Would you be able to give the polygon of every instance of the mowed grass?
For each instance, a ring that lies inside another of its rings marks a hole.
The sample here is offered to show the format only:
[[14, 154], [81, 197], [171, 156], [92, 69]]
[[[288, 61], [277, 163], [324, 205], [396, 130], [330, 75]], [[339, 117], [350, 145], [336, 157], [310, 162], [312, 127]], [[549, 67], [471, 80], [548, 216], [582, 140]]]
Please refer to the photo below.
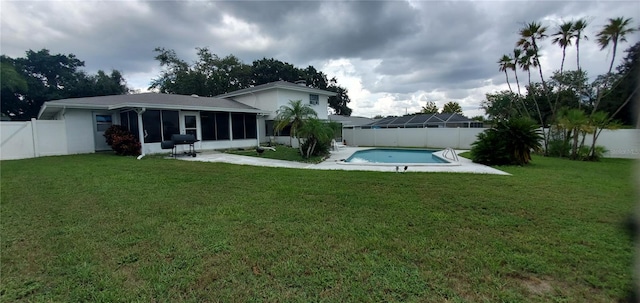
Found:
[[595, 163], [536, 157], [529, 167], [502, 167], [513, 176], [433, 173], [393, 173], [301, 170], [180, 161], [150, 157], [141, 160], [104, 154], [92, 154], [1, 162], [1, 214], [0, 218], [1, 264], [0, 300], [4, 302], [121, 302], [308, 302], [318, 301], [522, 302], [611, 302], [623, 298], [632, 286], [632, 242], [621, 226], [634, 207], [633, 160], [608, 159]]
[[298, 148], [294, 148], [287, 146], [282, 145], [278, 145], [274, 147], [275, 151], [266, 148], [262, 154], [258, 154], [255, 148], [243, 149], [232, 149], [226, 150], [223, 152], [239, 155], [257, 157], [280, 160], [311, 163], [318, 163], [322, 162], [324, 157], [320, 156], [313, 156], [307, 159], [303, 157], [300, 153]]

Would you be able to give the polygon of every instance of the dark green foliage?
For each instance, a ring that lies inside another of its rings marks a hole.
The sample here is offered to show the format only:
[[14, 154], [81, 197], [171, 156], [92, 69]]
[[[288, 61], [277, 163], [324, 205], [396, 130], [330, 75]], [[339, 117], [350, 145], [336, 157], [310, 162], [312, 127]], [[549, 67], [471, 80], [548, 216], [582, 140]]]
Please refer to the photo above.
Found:
[[311, 118], [304, 121], [299, 130], [299, 135], [305, 138], [304, 142], [301, 146], [301, 150], [303, 157], [308, 158], [315, 156], [325, 155], [328, 154], [330, 144], [335, 134], [334, 125], [336, 124], [330, 124], [315, 118]]
[[27, 120], [36, 117], [43, 103], [47, 101], [69, 98], [99, 96], [128, 93], [128, 89], [121, 73], [115, 69], [109, 76], [101, 70], [95, 75], [90, 75], [79, 69], [84, 66], [84, 62], [78, 59], [72, 54], [65, 55], [61, 54], [52, 55], [46, 48], [36, 52], [29, 50], [24, 58], [11, 58], [4, 55], [0, 57], [2, 64], [2, 95], [1, 104], [2, 112], [16, 120]]
[[554, 139], [552, 138], [549, 142], [549, 144], [548, 149], [549, 147], [548, 155], [554, 157], [564, 157], [568, 156], [571, 152], [571, 145], [567, 140], [561, 139]]
[[141, 144], [137, 138], [129, 130], [124, 127], [120, 125], [113, 125], [104, 132], [104, 136], [108, 145], [112, 147], [116, 154], [124, 156], [135, 156], [140, 155], [141, 151]]
[[454, 101], [450, 101], [445, 104], [444, 105], [441, 111], [441, 113], [457, 113], [462, 115], [463, 113], [462, 109], [459, 103], [458, 103]]
[[537, 151], [541, 150], [541, 143], [542, 137], [534, 121], [524, 118], [515, 118], [507, 121], [499, 121], [493, 127], [478, 135], [478, 140], [473, 143], [471, 151], [473, 161], [479, 163], [490, 165], [523, 165], [531, 162], [531, 151]]
[[[637, 42], [626, 50], [627, 55], [623, 58], [623, 62], [617, 67], [617, 74], [620, 77], [619, 84], [615, 86], [602, 98], [599, 109], [608, 113], [613, 119], [621, 121], [625, 125], [635, 125], [637, 117], [637, 107], [638, 102], [632, 102], [638, 99], [639, 94], [637, 90], [640, 74], [640, 42]], [[628, 98], [632, 101], [623, 105], [624, 101]], [[622, 77], [623, 74], [627, 76]], [[616, 113], [619, 108], [620, 110]]]
[[211, 52], [206, 48], [198, 48], [198, 58], [194, 64], [190, 64], [178, 57], [175, 51], [162, 48], [155, 48], [156, 58], [164, 69], [158, 78], [153, 79], [150, 89], [157, 89], [163, 93], [168, 93], [188, 95], [195, 94], [202, 96], [214, 96], [253, 86], [279, 81], [295, 82], [299, 80], [304, 80], [307, 86], [337, 93], [337, 95], [329, 98], [328, 103], [336, 114], [349, 116], [352, 111], [347, 105], [350, 101], [347, 89], [338, 85], [335, 77], [329, 80], [325, 74], [311, 66], [304, 68], [298, 68], [291, 64], [271, 58], [265, 58], [253, 61], [252, 65], [245, 64], [238, 58], [232, 55], [221, 58]]

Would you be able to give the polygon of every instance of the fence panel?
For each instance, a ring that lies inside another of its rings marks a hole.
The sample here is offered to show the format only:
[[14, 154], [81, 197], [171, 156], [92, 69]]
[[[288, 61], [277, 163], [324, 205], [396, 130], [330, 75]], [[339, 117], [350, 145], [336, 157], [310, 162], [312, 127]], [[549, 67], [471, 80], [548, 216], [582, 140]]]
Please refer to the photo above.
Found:
[[61, 120], [33, 120], [21, 122], [6, 121], [0, 122], [0, 160], [6, 160], [30, 158], [42, 156], [59, 155], [64, 155], [68, 154], [68, 148], [66, 132], [65, 121]]
[[64, 120], [34, 120], [37, 140], [35, 141], [37, 145], [35, 147], [36, 157], [40, 156], [63, 155], [68, 154], [68, 149], [65, 122]]
[[[460, 149], [470, 149], [472, 143], [476, 141], [478, 134], [487, 129], [481, 128], [423, 128], [419, 129], [409, 128], [397, 128], [395, 129], [345, 129], [343, 133], [348, 145], [361, 146], [383, 147], [387, 146], [402, 147], [420, 147], [443, 148], [450, 147]], [[603, 145], [609, 152], [604, 156], [618, 158], [640, 158], [640, 129], [623, 129], [619, 130], [603, 130], [597, 141], [597, 145]], [[584, 144], [591, 144], [591, 135], [588, 135]]]
[[0, 149], [0, 159], [3, 160], [16, 159], [31, 158], [35, 156], [32, 125], [31, 121], [15, 122], [4, 121], [0, 123], [0, 134], [1, 138]]

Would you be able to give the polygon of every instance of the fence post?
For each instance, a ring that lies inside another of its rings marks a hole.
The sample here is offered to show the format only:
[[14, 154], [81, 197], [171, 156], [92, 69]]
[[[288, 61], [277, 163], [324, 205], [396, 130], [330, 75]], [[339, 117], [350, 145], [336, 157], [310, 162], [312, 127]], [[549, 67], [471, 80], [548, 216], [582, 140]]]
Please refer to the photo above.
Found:
[[34, 157], [39, 157], [40, 155], [39, 143], [37, 125], [37, 120], [33, 117], [30, 122], [31, 123], [32, 131], [33, 149]]

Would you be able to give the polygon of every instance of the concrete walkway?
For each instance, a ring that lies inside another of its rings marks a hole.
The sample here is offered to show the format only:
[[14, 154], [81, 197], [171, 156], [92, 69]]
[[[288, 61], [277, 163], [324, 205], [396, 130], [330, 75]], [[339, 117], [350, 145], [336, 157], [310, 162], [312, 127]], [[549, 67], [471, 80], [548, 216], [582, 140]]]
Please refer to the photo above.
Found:
[[[312, 164], [296, 162], [230, 154], [214, 151], [206, 151], [198, 153], [197, 157], [178, 157], [179, 160], [208, 162], [219, 162], [243, 165], [305, 169], [336, 170], [375, 171], [392, 172], [396, 172], [396, 165], [352, 163], [346, 163], [342, 161], [350, 156], [355, 152], [359, 150], [371, 149], [371, 147], [344, 147], [336, 151], [332, 151], [330, 157], [326, 160], [317, 164]], [[459, 156], [459, 161], [452, 161], [452, 163], [434, 164], [407, 164], [407, 172], [440, 172], [463, 173], [496, 174], [499, 175], [511, 175], [507, 173], [484, 165], [474, 163], [470, 160]], [[403, 172], [405, 164], [403, 164], [398, 168]], [[442, 150], [433, 154], [442, 156]], [[456, 153], [464, 152], [464, 150], [456, 150]], [[265, 154], [271, 151], [265, 150]]]

